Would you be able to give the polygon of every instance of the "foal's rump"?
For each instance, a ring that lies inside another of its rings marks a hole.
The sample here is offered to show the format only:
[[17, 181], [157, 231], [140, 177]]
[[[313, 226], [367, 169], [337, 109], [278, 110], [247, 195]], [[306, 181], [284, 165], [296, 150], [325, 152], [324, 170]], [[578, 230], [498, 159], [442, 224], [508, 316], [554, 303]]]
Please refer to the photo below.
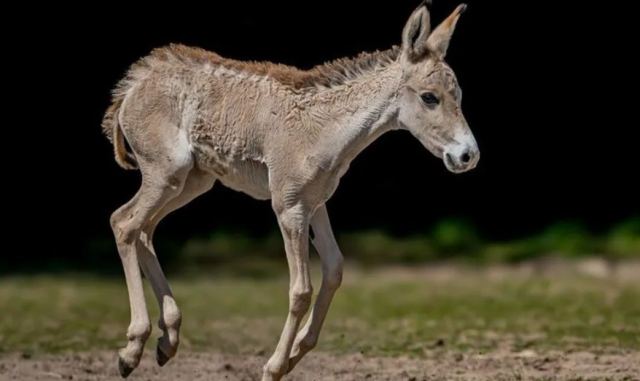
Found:
[[[180, 155], [188, 153], [188, 145], [184, 139], [186, 133], [178, 131], [184, 125], [183, 114], [186, 96], [192, 89], [194, 73], [184, 67], [169, 66], [153, 53], [141, 59], [130, 67], [124, 78], [119, 81], [112, 93], [112, 101], [105, 113], [102, 123], [102, 132], [113, 143], [116, 162], [125, 169], [136, 169], [142, 156], [155, 157], [158, 152], [163, 156], [171, 155], [171, 150], [178, 149]], [[126, 147], [126, 143], [131, 147], [130, 151]]]
[[[277, 102], [271, 97], [265, 101], [258, 96], [273, 91], [273, 84], [243, 72], [238, 72], [220, 65], [241, 65], [237, 62], [225, 60], [213, 53], [194, 48], [174, 45], [157, 49], [131, 66], [126, 75], [117, 85], [113, 92], [112, 103], [107, 110], [102, 123], [103, 132], [114, 145], [115, 157], [119, 165], [126, 169], [141, 167], [144, 175], [145, 168], [158, 165], [161, 160], [164, 166], [196, 165], [231, 187], [261, 199], [269, 197], [268, 176], [263, 153], [264, 127], [278, 124], [269, 122], [283, 108], [274, 106]], [[126, 151], [126, 143], [130, 146], [130, 151]]]

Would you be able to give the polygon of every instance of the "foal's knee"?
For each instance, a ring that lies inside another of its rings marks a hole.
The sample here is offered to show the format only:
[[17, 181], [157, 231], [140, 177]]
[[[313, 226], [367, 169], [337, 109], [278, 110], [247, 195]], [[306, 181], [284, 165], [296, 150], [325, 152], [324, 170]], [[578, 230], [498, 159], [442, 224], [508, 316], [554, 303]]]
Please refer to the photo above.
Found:
[[136, 239], [139, 234], [140, 229], [131, 225], [127, 223], [127, 220], [121, 209], [118, 209], [111, 215], [110, 220], [110, 224], [113, 232], [116, 239], [117, 244], [130, 244], [134, 243]]
[[307, 287], [296, 287], [291, 291], [290, 296], [290, 311], [293, 315], [298, 316], [303, 316], [308, 310], [311, 304], [312, 295], [313, 291], [310, 285]]

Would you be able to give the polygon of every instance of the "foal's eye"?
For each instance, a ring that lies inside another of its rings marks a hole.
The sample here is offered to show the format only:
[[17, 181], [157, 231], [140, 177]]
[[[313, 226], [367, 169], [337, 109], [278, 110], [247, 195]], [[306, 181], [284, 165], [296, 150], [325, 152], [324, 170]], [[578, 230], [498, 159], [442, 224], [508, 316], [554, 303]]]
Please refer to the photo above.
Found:
[[439, 100], [437, 96], [431, 92], [426, 92], [422, 94], [421, 93], [421, 98], [424, 103], [431, 106], [439, 104]]

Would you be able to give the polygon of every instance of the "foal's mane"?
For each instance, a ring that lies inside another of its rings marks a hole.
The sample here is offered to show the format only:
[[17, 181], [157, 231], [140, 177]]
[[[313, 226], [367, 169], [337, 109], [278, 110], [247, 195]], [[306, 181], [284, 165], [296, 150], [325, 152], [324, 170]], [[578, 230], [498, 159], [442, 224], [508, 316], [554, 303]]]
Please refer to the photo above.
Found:
[[297, 89], [302, 89], [320, 86], [329, 87], [343, 84], [361, 74], [387, 66], [398, 58], [401, 49], [396, 45], [387, 50], [371, 52], [364, 52], [352, 58], [341, 58], [318, 65], [308, 70], [304, 70], [291, 66], [269, 62], [243, 61], [225, 58], [213, 52], [195, 47], [191, 47], [180, 44], [172, 44], [154, 50], [143, 61], [150, 59], [188, 64], [210, 64], [250, 74], [270, 77], [284, 85]]

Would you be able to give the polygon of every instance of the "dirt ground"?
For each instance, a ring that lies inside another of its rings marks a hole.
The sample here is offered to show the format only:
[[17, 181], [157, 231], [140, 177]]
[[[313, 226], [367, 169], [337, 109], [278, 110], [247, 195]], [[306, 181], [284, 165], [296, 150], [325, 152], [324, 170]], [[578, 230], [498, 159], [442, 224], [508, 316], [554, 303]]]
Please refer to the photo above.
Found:
[[[285, 380], [341, 380], [401, 380], [410, 381], [433, 380], [625, 380], [640, 380], [640, 353], [595, 354], [586, 352], [540, 354], [526, 350], [518, 353], [500, 352], [486, 354], [464, 355], [457, 353], [439, 353], [428, 359], [388, 358], [365, 357], [360, 354], [338, 356], [321, 353], [310, 353]], [[62, 355], [49, 355], [31, 358], [27, 355], [16, 354], [0, 357], [0, 380], [85, 380], [89, 381], [120, 380], [117, 371], [115, 353], [102, 352]], [[236, 356], [213, 353], [193, 353], [180, 354], [163, 368], [158, 367], [150, 354], [146, 353], [140, 367], [130, 376], [129, 380], [187, 380], [191, 381], [210, 380], [246, 381], [259, 380], [261, 366], [267, 359], [263, 356]]]

